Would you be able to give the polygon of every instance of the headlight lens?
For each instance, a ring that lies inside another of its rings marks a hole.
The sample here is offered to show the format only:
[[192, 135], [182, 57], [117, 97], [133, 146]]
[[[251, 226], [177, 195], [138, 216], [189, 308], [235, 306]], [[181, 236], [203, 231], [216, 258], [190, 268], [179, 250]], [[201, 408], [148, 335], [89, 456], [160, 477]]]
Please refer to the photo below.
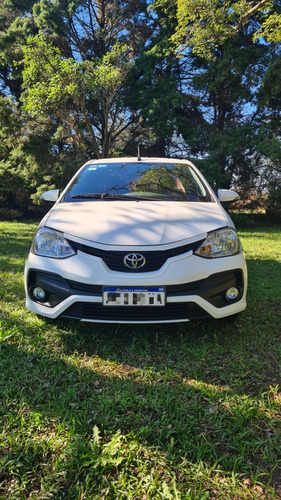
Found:
[[48, 257], [61, 259], [69, 257], [75, 254], [75, 252], [70, 245], [66, 240], [61, 233], [55, 231], [50, 229], [45, 229], [43, 228], [38, 230], [35, 236], [32, 244], [31, 251], [37, 255]]
[[210, 233], [200, 247], [196, 250], [195, 254], [201, 257], [208, 258], [215, 258], [229, 256], [236, 254], [240, 252], [240, 242], [237, 233], [233, 229], [227, 228]]

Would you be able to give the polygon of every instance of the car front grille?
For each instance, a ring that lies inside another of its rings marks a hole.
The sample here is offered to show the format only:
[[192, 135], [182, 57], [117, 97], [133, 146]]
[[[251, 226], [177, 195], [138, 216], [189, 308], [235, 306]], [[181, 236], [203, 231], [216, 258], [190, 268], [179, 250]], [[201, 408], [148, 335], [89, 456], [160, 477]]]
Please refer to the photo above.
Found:
[[140, 268], [128, 268], [124, 262], [124, 257], [135, 252], [125, 251], [120, 251], [104, 250], [79, 243], [74, 241], [68, 240], [70, 244], [76, 251], [79, 250], [85, 253], [102, 259], [109, 269], [116, 271], [127, 273], [139, 273], [155, 271], [159, 270], [169, 258], [181, 255], [190, 251], [196, 251], [204, 240], [197, 241], [186, 245], [184, 245], [167, 250], [149, 251], [138, 252], [144, 257], [146, 262], [144, 266]]
[[146, 321], [150, 322], [169, 321], [182, 321], [192, 319], [199, 319], [210, 317], [201, 307], [194, 303], [170, 303], [163, 306], [148, 307], [146, 306], [136, 307], [132, 306], [128, 307], [120, 306], [103, 306], [102, 304], [82, 302], [77, 302], [64, 311], [62, 316], [68, 318], [93, 321], [112, 321], [117, 323], [124, 321], [141, 323]]

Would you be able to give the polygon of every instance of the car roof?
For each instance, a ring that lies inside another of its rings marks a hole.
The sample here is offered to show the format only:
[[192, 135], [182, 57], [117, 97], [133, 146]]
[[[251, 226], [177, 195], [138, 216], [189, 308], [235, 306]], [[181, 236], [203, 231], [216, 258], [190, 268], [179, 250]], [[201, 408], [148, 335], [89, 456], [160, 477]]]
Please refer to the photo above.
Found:
[[193, 165], [191, 161], [184, 159], [157, 157], [143, 157], [139, 158], [135, 157], [122, 157], [118, 158], [111, 158], [93, 159], [87, 162], [87, 164], [96, 163], [130, 163], [134, 162], [147, 163], [183, 163], [191, 165]]

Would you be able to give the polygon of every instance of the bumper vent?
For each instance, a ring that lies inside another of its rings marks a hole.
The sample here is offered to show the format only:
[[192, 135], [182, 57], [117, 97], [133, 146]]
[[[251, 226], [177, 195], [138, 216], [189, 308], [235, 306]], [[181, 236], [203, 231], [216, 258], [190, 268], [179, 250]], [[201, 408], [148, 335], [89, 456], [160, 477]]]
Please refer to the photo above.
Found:
[[203, 309], [196, 304], [192, 303], [170, 303], [163, 307], [121, 307], [105, 307], [101, 304], [78, 302], [70, 306], [61, 316], [76, 319], [85, 320], [112, 321], [118, 323], [119, 321], [140, 322], [149, 321], [153, 322], [162, 321], [181, 321], [192, 319], [199, 319], [210, 317]]

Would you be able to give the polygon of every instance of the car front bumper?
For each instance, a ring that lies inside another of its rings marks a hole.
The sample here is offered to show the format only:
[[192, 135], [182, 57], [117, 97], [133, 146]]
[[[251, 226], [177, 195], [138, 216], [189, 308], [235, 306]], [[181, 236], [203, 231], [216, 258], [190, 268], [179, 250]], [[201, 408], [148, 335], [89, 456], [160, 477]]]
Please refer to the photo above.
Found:
[[[190, 252], [170, 259], [157, 271], [136, 274], [119, 272], [110, 270], [102, 259], [78, 251], [76, 255], [62, 260], [41, 257], [30, 253], [26, 263], [25, 272], [26, 305], [28, 309], [38, 314], [49, 318], [66, 317], [85, 321], [109, 323], [161, 323], [178, 322], [211, 317], [219, 319], [241, 312], [246, 308], [247, 270], [244, 258], [242, 253], [234, 256], [215, 259], [203, 259]], [[104, 286], [142, 287], [157, 286], [166, 288], [166, 302], [164, 306], [103, 306], [103, 290]], [[226, 290], [235, 286], [239, 291], [238, 297], [230, 303], [226, 298]], [[35, 300], [32, 292], [37, 285], [46, 291], [45, 300]]]

